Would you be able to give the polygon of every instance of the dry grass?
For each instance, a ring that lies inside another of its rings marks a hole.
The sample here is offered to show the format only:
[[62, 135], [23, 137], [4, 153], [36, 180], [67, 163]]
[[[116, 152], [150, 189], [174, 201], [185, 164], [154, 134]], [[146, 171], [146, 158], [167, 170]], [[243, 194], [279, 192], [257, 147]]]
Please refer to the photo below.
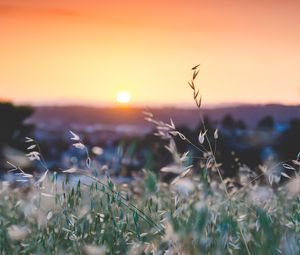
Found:
[[[169, 142], [165, 150], [173, 156], [172, 164], [162, 167], [161, 172], [170, 172], [177, 175], [169, 184], [161, 182], [156, 174], [148, 170], [143, 170], [144, 176], [143, 180], [138, 179], [129, 185], [115, 185], [109, 174], [104, 178], [100, 176], [106, 165], [97, 170], [89, 155], [89, 150], [77, 134], [71, 131], [71, 138], [74, 147], [86, 153], [85, 170], [74, 167], [64, 170], [62, 174], [50, 173], [38, 145], [33, 138], [25, 138], [28, 145], [28, 158], [41, 164], [45, 171], [38, 176], [29, 175], [14, 163], [9, 163], [19, 182], [25, 183], [26, 188], [19, 187], [14, 188], [7, 182], [0, 182], [0, 254], [182, 254], [253, 254], [257, 255], [276, 254], [300, 255], [300, 214], [299, 173], [300, 161], [299, 156], [290, 163], [284, 162], [283, 166], [294, 172], [293, 176], [287, 176], [283, 173], [276, 175], [272, 168], [268, 169], [262, 168], [262, 172], [259, 176], [246, 167], [241, 168], [238, 176], [234, 179], [224, 179], [215, 152], [219, 137], [218, 130], [208, 131], [203, 120], [204, 130], [200, 130], [197, 144], [192, 143], [185, 135], [178, 131], [173, 121], [166, 123], [155, 118], [152, 113], [144, 112], [146, 120], [156, 126], [156, 135]], [[199, 152], [198, 163], [194, 165], [190, 163], [193, 155], [188, 151], [180, 155], [173, 137], [178, 137], [189, 144]], [[192, 78], [189, 84], [192, 90], [195, 103], [201, 112], [201, 94], [194, 84], [199, 71], [199, 65], [192, 68]], [[291, 179], [287, 184], [276, 189], [272, 189], [282, 177]], [[268, 181], [263, 187], [257, 183], [261, 177]], [[213, 141], [209, 139], [208, 132], [213, 132]]]

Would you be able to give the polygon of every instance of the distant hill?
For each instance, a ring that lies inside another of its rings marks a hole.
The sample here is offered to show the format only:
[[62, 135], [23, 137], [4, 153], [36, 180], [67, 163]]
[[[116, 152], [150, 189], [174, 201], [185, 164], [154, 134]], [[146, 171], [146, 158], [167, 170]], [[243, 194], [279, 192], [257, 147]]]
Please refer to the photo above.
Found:
[[[46, 106], [36, 107], [34, 114], [29, 121], [41, 126], [51, 129], [68, 129], [72, 125], [94, 125], [98, 124], [111, 125], [133, 125], [145, 127], [150, 125], [145, 121], [142, 113], [145, 109], [143, 108], [126, 108], [106, 107], [70, 106], [59, 106], [55, 107]], [[254, 126], [262, 118], [270, 114], [277, 122], [286, 122], [294, 118], [300, 118], [300, 105], [296, 106], [289, 106], [273, 104], [268, 105], [245, 105], [225, 107], [218, 107], [211, 109], [202, 109], [203, 114], [207, 116], [211, 119], [217, 121], [221, 119], [227, 114], [231, 114], [234, 118], [243, 120], [248, 126]], [[159, 119], [160, 119], [168, 122], [171, 117], [177, 126], [183, 125], [187, 125], [194, 128], [199, 122], [199, 110], [195, 109], [175, 108], [168, 108], [158, 108], [148, 109], [146, 110], [151, 112]]]

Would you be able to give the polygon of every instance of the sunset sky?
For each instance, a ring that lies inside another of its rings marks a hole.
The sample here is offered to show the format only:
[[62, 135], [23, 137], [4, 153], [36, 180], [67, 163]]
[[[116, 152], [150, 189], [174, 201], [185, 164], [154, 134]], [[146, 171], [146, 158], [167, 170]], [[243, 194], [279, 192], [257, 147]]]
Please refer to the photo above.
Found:
[[229, 103], [269, 103], [300, 104], [300, 1], [296, 0], [254, 0], [250, 1], [234, 0], [205, 1], [195, 0], [153, 0], [149, 1], [137, 0], [81, 0], [0, 0], [0, 98], [20, 103], [28, 102], [35, 104], [79, 103], [86, 104], [114, 104], [117, 93], [124, 90], [131, 94], [132, 104], [152, 106], [169, 105], [184, 106], [192, 103], [191, 89], [186, 85], [191, 75], [190, 67], [201, 64], [198, 80], [204, 103], [208, 104]]

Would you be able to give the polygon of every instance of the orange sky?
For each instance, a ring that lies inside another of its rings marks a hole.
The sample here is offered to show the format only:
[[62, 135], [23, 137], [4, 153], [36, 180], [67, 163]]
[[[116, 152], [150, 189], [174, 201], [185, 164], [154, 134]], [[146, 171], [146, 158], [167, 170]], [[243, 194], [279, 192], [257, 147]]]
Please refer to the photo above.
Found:
[[186, 83], [190, 78], [190, 67], [201, 62], [199, 81], [205, 104], [227, 103], [261, 103], [278, 102], [288, 104], [298, 104], [300, 100], [300, 1], [294, 0], [254, 0], [250, 1], [232, 0], [207, 1], [193, 0], [153, 0], [149, 1], [137, 0], [124, 1], [118, 0], [103, 1], [89, 0], [0, 0], [0, 78], [1, 98], [9, 99], [15, 102], [48, 103], [65, 103], [72, 102], [90, 104], [114, 104], [117, 91], [126, 90], [132, 94], [133, 103], [150, 106], [169, 105], [187, 105], [192, 102], [191, 92]]

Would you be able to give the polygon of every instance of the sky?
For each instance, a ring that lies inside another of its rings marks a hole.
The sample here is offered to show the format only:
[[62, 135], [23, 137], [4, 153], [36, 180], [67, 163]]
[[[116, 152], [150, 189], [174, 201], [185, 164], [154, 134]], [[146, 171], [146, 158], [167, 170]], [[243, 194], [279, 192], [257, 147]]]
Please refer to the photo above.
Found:
[[108, 0], [42, 0], [0, 0], [0, 99], [19, 103], [44, 104], [64, 104], [69, 103], [105, 105], [115, 104], [118, 91], [127, 91], [131, 94], [132, 104], [151, 106], [171, 105], [184, 106], [193, 104], [192, 93], [186, 82], [191, 78], [191, 67], [201, 63], [197, 86], [203, 97], [203, 104], [207, 105], [241, 103], [270, 103], [299, 104], [300, 100], [300, 28], [300, 1], [294, 0], [254, 0], [250, 1], [234, 0], [171, 0]]

